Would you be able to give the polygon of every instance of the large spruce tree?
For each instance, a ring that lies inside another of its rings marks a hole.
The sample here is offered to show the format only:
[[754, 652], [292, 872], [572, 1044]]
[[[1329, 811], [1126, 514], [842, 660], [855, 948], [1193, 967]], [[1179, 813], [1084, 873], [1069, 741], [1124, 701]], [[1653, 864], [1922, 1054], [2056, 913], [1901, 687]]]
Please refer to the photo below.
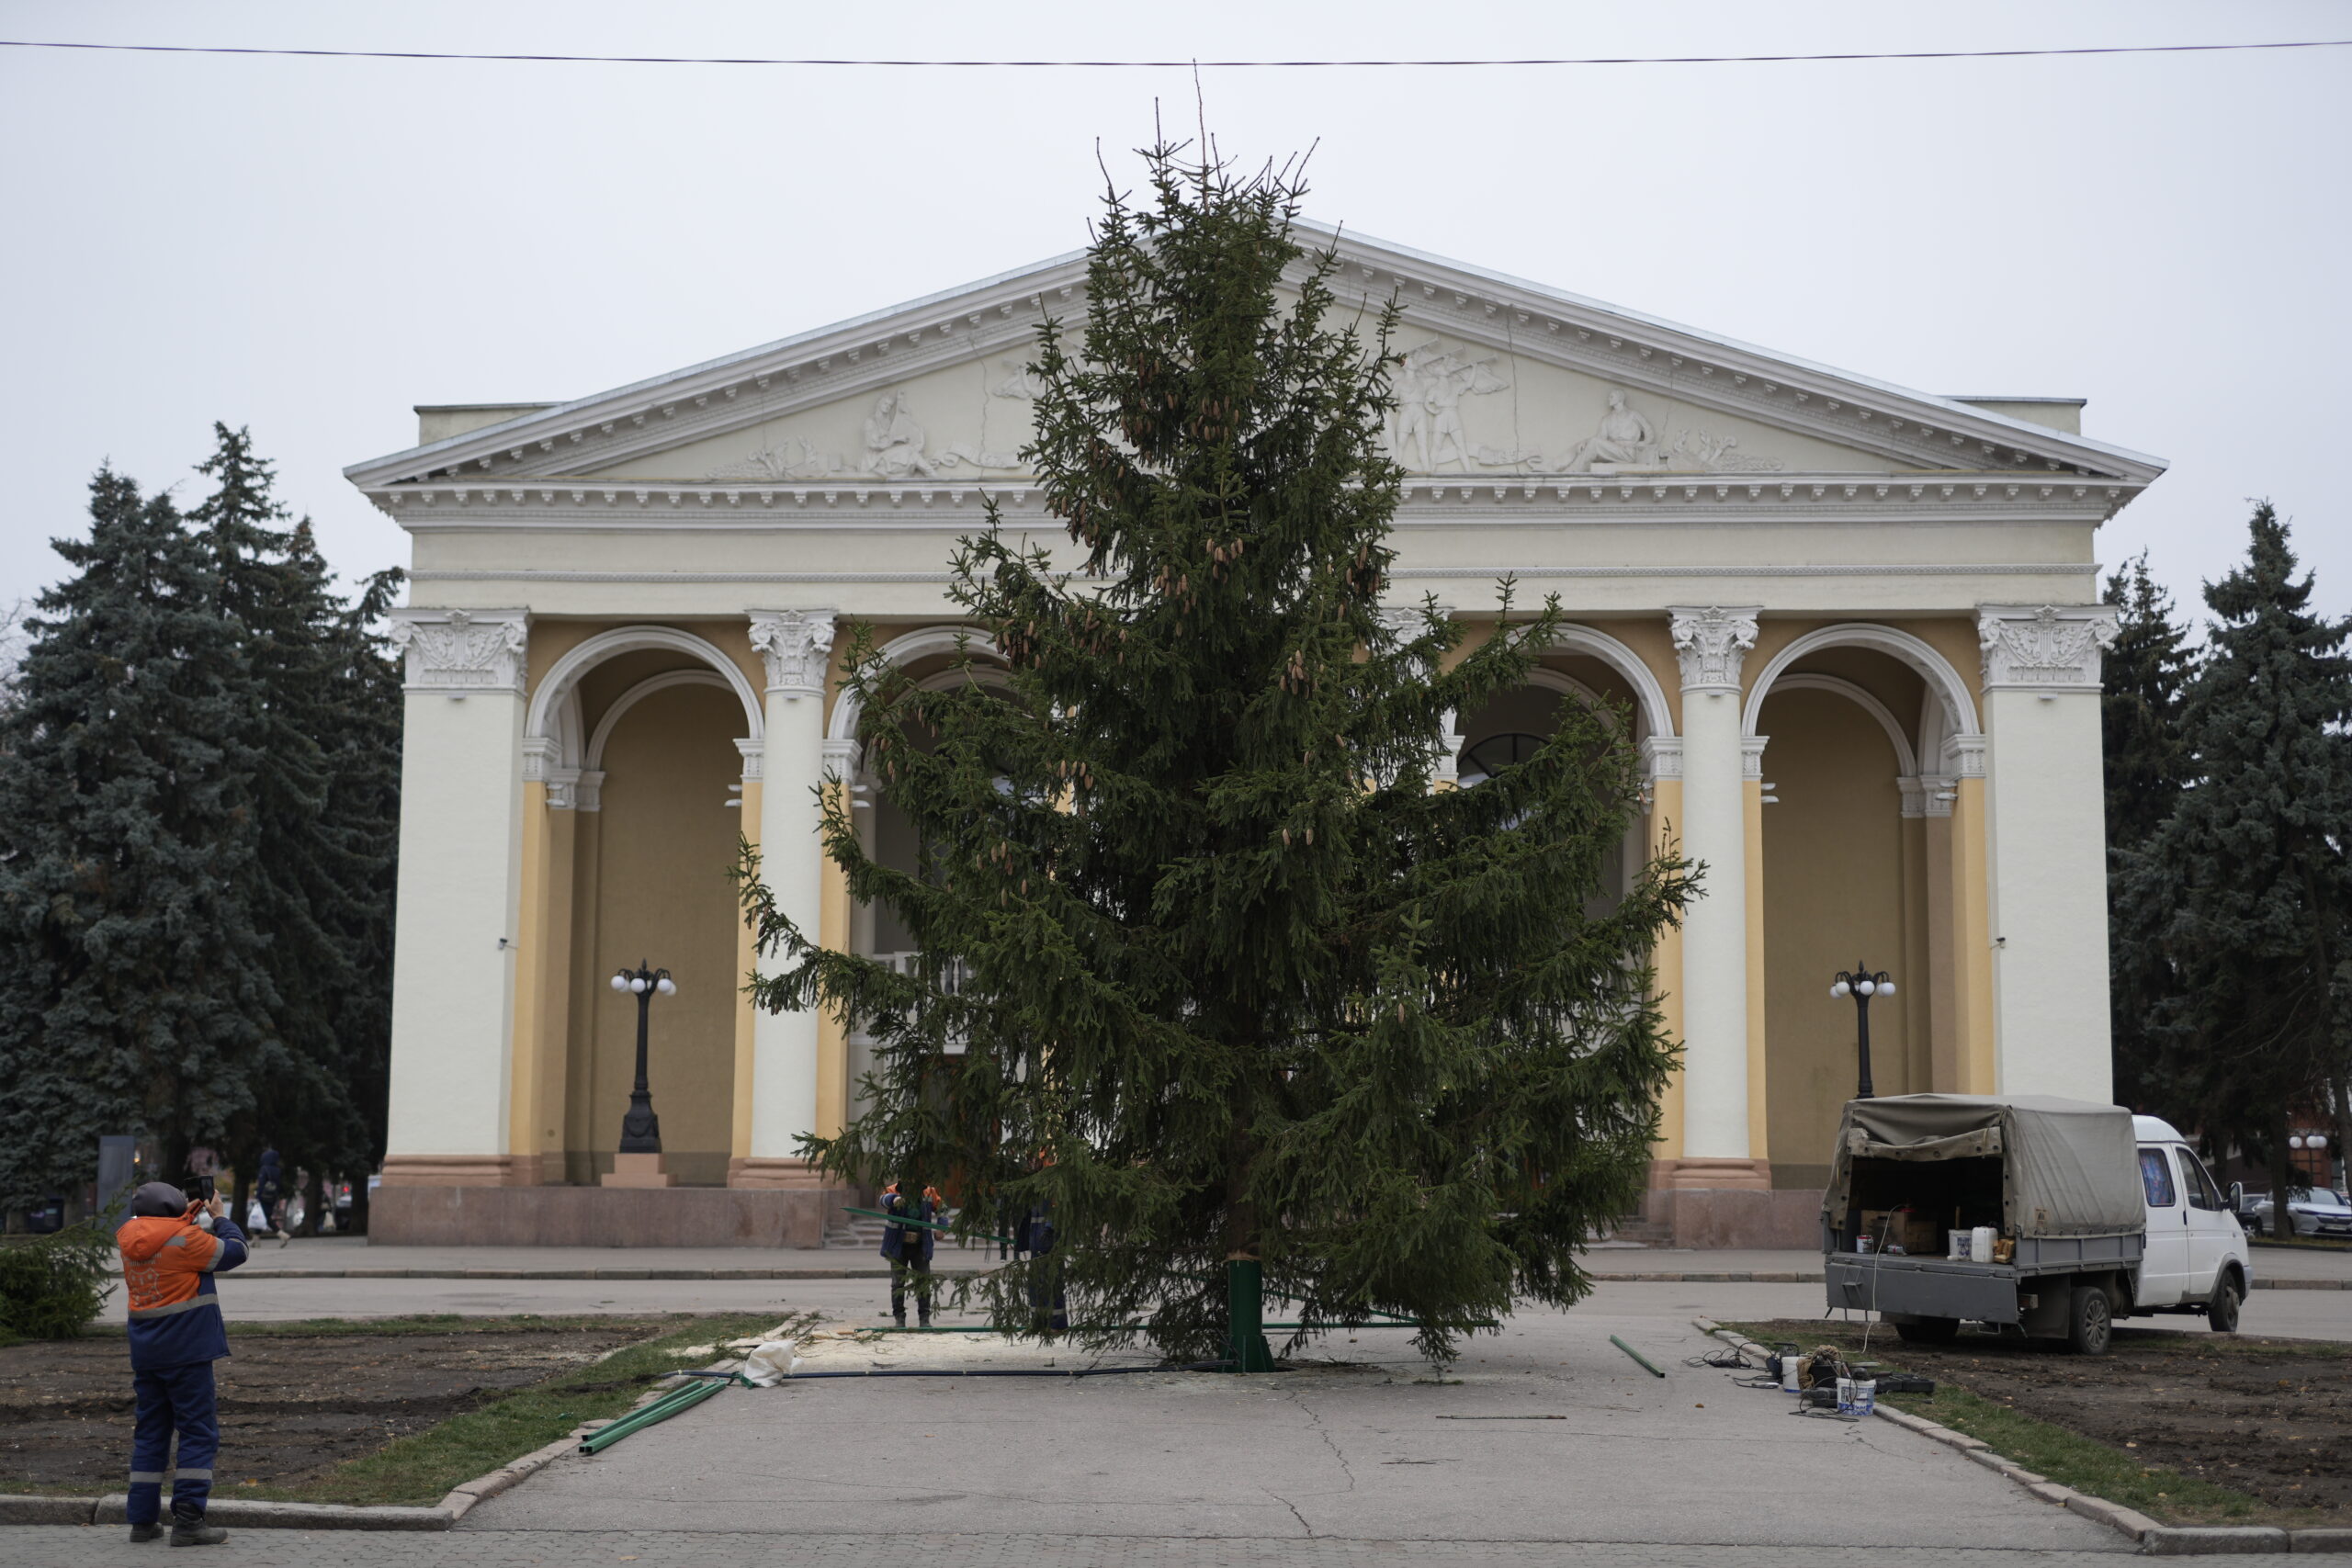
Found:
[[2151, 578], [2144, 551], [2109, 578], [2102, 599], [2119, 610], [2116, 638], [2105, 660], [2102, 708], [2109, 919], [2110, 1009], [2118, 1096], [2128, 1104], [2147, 1109], [2172, 1097], [2161, 1081], [2165, 1063], [2158, 1038], [2151, 1030], [2157, 1006], [2177, 988], [2159, 931], [2168, 910], [2135, 904], [2128, 858], [2141, 852], [2177, 806], [2195, 760], [2180, 722], [2184, 692], [2196, 660], [2169, 593]]
[[269, 1047], [255, 1077], [253, 1108], [232, 1126], [229, 1148], [241, 1175], [255, 1168], [264, 1142], [275, 1143], [288, 1165], [311, 1173], [306, 1226], [321, 1213], [318, 1188], [326, 1171], [364, 1172], [380, 1153], [376, 1095], [386, 1037], [378, 1003], [389, 979], [389, 934], [380, 929], [396, 834], [397, 788], [386, 789], [386, 750], [397, 747], [397, 716], [386, 735], [379, 671], [367, 656], [366, 629], [337, 597], [307, 520], [293, 522], [273, 495], [273, 466], [254, 456], [248, 432], [215, 424], [216, 452], [198, 468], [213, 481], [212, 493], [189, 514], [210, 555], [220, 612], [232, 626], [251, 673], [240, 718], [254, 762], [254, 825], [266, 852], [254, 859], [243, 897], [256, 927], [267, 936], [266, 962], [277, 1003], [268, 1021]]
[[1433, 1357], [1523, 1296], [1566, 1305], [1589, 1288], [1576, 1258], [1589, 1232], [1638, 1201], [1674, 1052], [1652, 1003], [1647, 955], [1692, 891], [1690, 867], [1660, 860], [1605, 914], [1588, 904], [1637, 806], [1638, 774], [1620, 728], [1573, 707], [1536, 755], [1468, 790], [1437, 786], [1445, 720], [1521, 682], [1552, 636], [1555, 610], [1521, 615], [1476, 647], [1433, 608], [1385, 620], [1399, 471], [1384, 452], [1393, 315], [1342, 304], [1332, 255], [1309, 255], [1292, 229], [1300, 186], [1282, 173], [1244, 179], [1162, 145], [1148, 153], [1148, 197], [1109, 199], [1090, 253], [1083, 337], [1043, 332], [1033, 459], [1046, 502], [1078, 546], [1070, 576], [996, 529], [963, 545], [952, 591], [1010, 667], [1006, 682], [922, 691], [877, 660], [869, 630], [854, 630], [848, 652], [867, 767], [921, 834], [922, 868], [894, 871], [862, 853], [846, 799], [831, 795], [824, 840], [856, 897], [888, 905], [923, 953], [916, 974], [813, 946], [746, 877], [745, 903], [763, 945], [792, 964], [754, 983], [763, 1006], [831, 1008], [877, 1042], [865, 1114], [809, 1151], [847, 1179], [950, 1184], [970, 1235], [1045, 1206], [1061, 1246], [972, 1287], [1005, 1327], [1028, 1325], [1033, 1292], [1067, 1292], [1071, 1317], [1095, 1343], [1143, 1335], [1169, 1352], [1265, 1365], [1260, 1287], [1310, 1326], [1408, 1316]]
[[2346, 840], [2352, 816], [2352, 658], [2345, 651], [2352, 623], [2313, 614], [2312, 577], [2299, 574], [2287, 527], [2266, 501], [2254, 510], [2246, 562], [2204, 592], [2211, 611], [2207, 653], [2185, 694], [2180, 727], [2194, 759], [2195, 781], [2141, 851], [2123, 855], [2125, 895], [2136, 908], [2162, 912], [2151, 923], [2172, 980], [2153, 1013], [2162, 1110], [2201, 1130], [2217, 1148], [2233, 1143], [2271, 1168], [2274, 1192], [2292, 1184], [2286, 1141], [2290, 1113], [2328, 1104], [2345, 1076], [2352, 1021], [2352, 874], [2346, 874]]
[[279, 1001], [247, 899], [259, 845], [252, 784], [257, 765], [246, 716], [257, 698], [235, 626], [220, 613], [213, 564], [164, 495], [142, 498], [130, 479], [102, 470], [91, 484], [90, 537], [53, 543], [75, 575], [40, 596], [0, 760], [0, 814], [10, 852], [0, 863], [0, 944], [11, 978], [0, 1004], [0, 1202], [21, 1202], [86, 1181], [101, 1133], [151, 1134], [167, 1171], [177, 1171], [194, 1141], [215, 1138], [253, 1102], [252, 1086], [269, 1051], [268, 1021]]

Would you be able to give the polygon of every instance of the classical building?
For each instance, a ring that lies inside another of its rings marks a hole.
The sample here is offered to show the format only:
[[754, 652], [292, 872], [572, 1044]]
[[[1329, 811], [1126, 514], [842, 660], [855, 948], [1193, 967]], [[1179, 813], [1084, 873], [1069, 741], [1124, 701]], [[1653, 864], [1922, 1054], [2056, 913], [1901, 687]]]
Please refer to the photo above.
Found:
[[[1395, 449], [1412, 475], [1397, 520], [1399, 604], [1431, 593], [1465, 622], [1494, 616], [1500, 577], [1561, 598], [1572, 621], [1528, 687], [1458, 721], [1464, 782], [1547, 731], [1564, 704], [1611, 700], [1628, 716], [1650, 782], [1625, 863], [1670, 836], [1707, 865], [1706, 896], [1657, 956], [1663, 1007], [1687, 1050], [1657, 1154], [1653, 1217], [1686, 1239], [1805, 1243], [1840, 1105], [1856, 1081], [1854, 1007], [1829, 996], [1833, 974], [1861, 961], [1898, 982], [1871, 1010], [1876, 1088], [2109, 1096], [2098, 677], [2110, 615], [2097, 604], [2097, 529], [2162, 472], [2162, 462], [2083, 436], [2075, 399], [1927, 396], [1395, 246], [1340, 240], [1344, 289], [1404, 308]], [[960, 635], [945, 592], [951, 547], [993, 498], [1009, 525], [1066, 547], [1020, 463], [1035, 389], [1024, 368], [1041, 319], [1081, 313], [1084, 259], [1076, 254], [571, 402], [422, 407], [418, 446], [350, 468], [348, 478], [413, 536], [413, 606], [395, 612], [408, 677], [390, 1145], [375, 1220], [379, 1236], [813, 1244], [837, 1199], [795, 1157], [795, 1135], [853, 1116], [865, 1045], [825, 1015], [754, 1013], [740, 989], [752, 963], [727, 874], [739, 832], [757, 840], [781, 906], [828, 943], [888, 956], [909, 945], [886, 912], [855, 907], [816, 842], [816, 787], [850, 788], [876, 853], [912, 863], [908, 825], [862, 780], [858, 711], [838, 694], [838, 627], [861, 619], [918, 678], [944, 674]], [[608, 980], [641, 959], [672, 971], [679, 991], [652, 1001], [652, 1077], [666, 1165], [658, 1178], [613, 1162], [633, 1075], [637, 1004]]]

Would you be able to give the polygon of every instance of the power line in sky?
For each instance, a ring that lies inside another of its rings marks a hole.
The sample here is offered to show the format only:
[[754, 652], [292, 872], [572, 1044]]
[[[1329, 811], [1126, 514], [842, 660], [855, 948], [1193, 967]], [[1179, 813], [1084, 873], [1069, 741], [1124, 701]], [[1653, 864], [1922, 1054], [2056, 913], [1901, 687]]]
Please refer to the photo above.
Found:
[[280, 48], [0, 39], [0, 47], [151, 53], [450, 62], [957, 69], [1157, 69], [1187, 68], [1252, 69], [1461, 68], [1874, 62], [2037, 58], [2325, 49], [2352, 46], [2352, 39], [2195, 44], [1725, 55], [1426, 59], [1238, 59], [1206, 60], [1157, 59], [905, 59], [806, 57], [707, 57]]

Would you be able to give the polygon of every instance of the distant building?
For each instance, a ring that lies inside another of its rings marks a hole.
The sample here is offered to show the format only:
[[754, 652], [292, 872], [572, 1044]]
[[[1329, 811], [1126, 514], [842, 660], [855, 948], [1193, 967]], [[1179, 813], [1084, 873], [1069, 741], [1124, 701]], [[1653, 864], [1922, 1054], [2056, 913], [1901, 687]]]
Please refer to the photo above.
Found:
[[[1806, 1243], [1840, 1105], [1855, 1085], [1853, 1008], [1828, 996], [1832, 974], [1860, 960], [1899, 982], [1871, 1010], [1876, 1088], [2109, 1097], [2098, 677], [2111, 615], [2098, 604], [2097, 529], [2163, 472], [2162, 462], [2082, 436], [2075, 399], [1925, 396], [1388, 244], [1341, 240], [1345, 289], [1405, 308], [1395, 450], [1413, 474], [1396, 525], [1398, 604], [1432, 593], [1465, 622], [1492, 618], [1499, 576], [1563, 599], [1573, 623], [1529, 686], [1457, 722], [1466, 776], [1547, 732], [1563, 705], [1611, 698], [1629, 713], [1650, 786], [1624, 864], [1670, 833], [1708, 867], [1705, 897], [1657, 955], [1664, 1009], [1688, 1051], [1657, 1152], [1653, 1216], [1687, 1240]], [[820, 1015], [754, 1015], [740, 996], [752, 960], [725, 874], [740, 830], [760, 841], [781, 905], [827, 942], [885, 955], [910, 946], [887, 912], [854, 907], [815, 840], [818, 783], [862, 781], [858, 711], [838, 694], [837, 626], [866, 619], [915, 677], [942, 679], [960, 632], [944, 594], [949, 550], [993, 496], [1010, 524], [1067, 547], [1020, 463], [1034, 389], [1024, 371], [1040, 318], [1081, 313], [1084, 259], [1069, 256], [569, 403], [422, 407], [419, 446], [349, 468], [351, 480], [414, 536], [413, 606], [398, 612], [409, 677], [389, 1160], [373, 1220], [379, 1236], [816, 1242], [831, 1195], [795, 1156], [794, 1135], [849, 1118], [866, 1047]], [[600, 1193], [630, 1087], [636, 1009], [606, 982], [642, 957], [673, 971], [681, 992], [655, 1004], [653, 1079], [672, 1194]], [[911, 864], [908, 825], [872, 791], [858, 817], [877, 853]]]

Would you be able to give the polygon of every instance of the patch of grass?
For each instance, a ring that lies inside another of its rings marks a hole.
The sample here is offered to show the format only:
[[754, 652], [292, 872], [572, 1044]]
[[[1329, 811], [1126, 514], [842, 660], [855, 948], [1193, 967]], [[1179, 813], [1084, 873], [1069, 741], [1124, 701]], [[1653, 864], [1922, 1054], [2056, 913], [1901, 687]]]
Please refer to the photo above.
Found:
[[[1936, 1394], [1883, 1394], [1881, 1402], [1974, 1438], [2004, 1458], [2059, 1484], [2135, 1509], [2162, 1523], [2329, 1523], [2331, 1518], [2284, 1511], [2247, 1493], [2161, 1464], [2146, 1464], [2134, 1453], [1985, 1398], [1953, 1383], [1947, 1367], [1936, 1371]], [[2352, 1354], [2352, 1346], [2317, 1340], [2252, 1340], [2235, 1336], [2186, 1336], [2136, 1327], [2116, 1331], [2139, 1340], [2196, 1340], [2199, 1354], [2258, 1361], [2266, 1357]], [[1724, 1327], [1762, 1343], [1796, 1337], [1808, 1349], [1821, 1340], [1805, 1340], [1785, 1324], [1723, 1324]], [[1872, 1359], [1890, 1371], [1911, 1371], [1898, 1361], [1900, 1343], [1889, 1330], [1885, 1350], [1872, 1344]]]
[[[562, 1438], [584, 1420], [615, 1417], [628, 1409], [661, 1374], [710, 1360], [709, 1355], [684, 1358], [682, 1350], [760, 1333], [776, 1325], [776, 1313], [674, 1317], [677, 1325], [594, 1362], [514, 1392], [341, 1466], [312, 1482], [294, 1487], [219, 1485], [220, 1495], [343, 1504], [432, 1506], [453, 1487]], [[338, 1320], [320, 1320], [307, 1326], [311, 1332], [401, 1332], [382, 1321], [330, 1328]], [[463, 1319], [468, 1327], [523, 1326], [524, 1319]], [[531, 1319], [530, 1326], [570, 1325], [572, 1319]], [[394, 1320], [404, 1324], [436, 1324], [428, 1319]], [[279, 1332], [305, 1325], [272, 1325]], [[591, 1321], [611, 1326], [613, 1318]]]
[[[2168, 1467], [2143, 1465], [2136, 1455], [1980, 1396], [1950, 1382], [1948, 1373], [1938, 1372], [1935, 1395], [1883, 1395], [1880, 1402], [1979, 1439], [2003, 1458], [2069, 1488], [2135, 1509], [2163, 1523], [2180, 1525], [2233, 1522], [2275, 1512], [2257, 1497]], [[1759, 1342], [1785, 1335], [1785, 1325], [1727, 1323], [1724, 1326]], [[1873, 1348], [1872, 1357], [1889, 1371], [1907, 1370]], [[2256, 1346], [2232, 1346], [2233, 1350], [2258, 1354]]]
[[2167, 1467], [2143, 1465], [2137, 1456], [2015, 1410], [1939, 1380], [1934, 1397], [1890, 1396], [1885, 1403], [1982, 1440], [2001, 1456], [2072, 1489], [2128, 1506], [2168, 1524], [2236, 1523], [2269, 1509], [2259, 1498]]

